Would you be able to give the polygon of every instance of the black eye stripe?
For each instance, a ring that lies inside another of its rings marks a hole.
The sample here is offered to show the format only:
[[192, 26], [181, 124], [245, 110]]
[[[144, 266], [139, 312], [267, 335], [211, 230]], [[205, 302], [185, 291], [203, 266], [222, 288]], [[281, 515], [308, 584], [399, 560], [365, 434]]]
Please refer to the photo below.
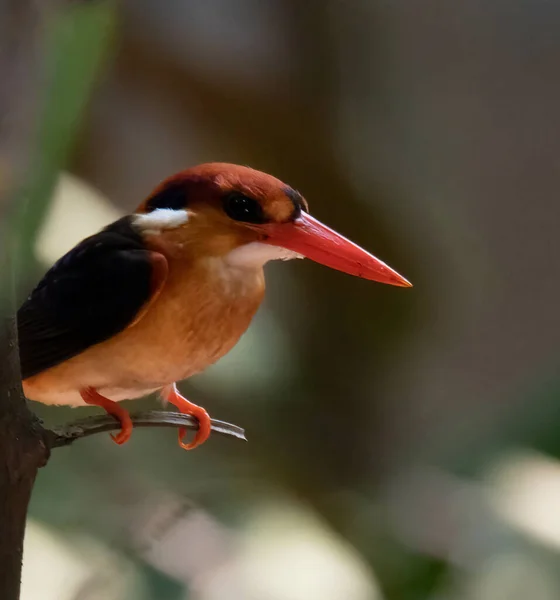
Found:
[[229, 217], [236, 221], [254, 223], [263, 223], [267, 221], [261, 206], [259, 202], [245, 195], [238, 192], [232, 192], [225, 197], [223, 201], [224, 210]]
[[146, 212], [151, 212], [157, 209], [165, 209], [180, 210], [186, 208], [187, 204], [187, 196], [184, 183], [180, 182], [174, 182], [169, 184], [150, 198], [146, 204]]
[[292, 202], [294, 206], [294, 209], [291, 216], [291, 220], [297, 219], [301, 214], [302, 210], [306, 213], [306, 208], [305, 203], [301, 194], [296, 190], [290, 187], [285, 187], [284, 191], [286, 195]]

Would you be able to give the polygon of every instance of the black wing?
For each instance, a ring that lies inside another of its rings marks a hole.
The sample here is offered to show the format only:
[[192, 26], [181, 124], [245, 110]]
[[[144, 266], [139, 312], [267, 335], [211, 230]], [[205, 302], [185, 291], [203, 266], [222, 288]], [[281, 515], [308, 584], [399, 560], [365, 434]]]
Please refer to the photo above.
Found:
[[18, 311], [18, 330], [22, 378], [27, 378], [56, 365], [109, 338], [129, 326], [153, 294], [151, 252], [145, 248], [140, 237], [131, 226], [131, 217], [124, 217], [98, 233], [84, 240], [65, 255], [50, 269]]

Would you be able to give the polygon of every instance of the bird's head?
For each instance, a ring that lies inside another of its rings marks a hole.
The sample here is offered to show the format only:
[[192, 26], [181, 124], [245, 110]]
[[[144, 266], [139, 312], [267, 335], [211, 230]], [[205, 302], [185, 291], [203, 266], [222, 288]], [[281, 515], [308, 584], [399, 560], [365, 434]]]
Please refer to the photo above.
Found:
[[233, 266], [259, 268], [269, 260], [299, 258], [305, 257], [327, 266], [362, 278], [409, 288], [410, 283], [380, 260], [326, 226], [309, 214], [307, 202], [300, 193], [274, 177], [247, 167], [222, 163], [208, 163], [181, 172], [162, 182], [138, 208], [135, 222], [141, 231], [169, 255], [180, 254], [187, 251], [193, 256], [222, 258]]

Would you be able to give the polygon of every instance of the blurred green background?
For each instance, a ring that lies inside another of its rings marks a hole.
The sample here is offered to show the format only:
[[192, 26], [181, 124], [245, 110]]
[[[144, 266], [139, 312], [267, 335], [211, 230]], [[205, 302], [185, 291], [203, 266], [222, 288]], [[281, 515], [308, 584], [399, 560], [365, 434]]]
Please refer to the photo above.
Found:
[[[139, 430], [122, 449], [104, 435], [56, 451], [36, 483], [25, 550], [23, 600], [527, 600], [555, 600], [560, 597], [560, 426], [558, 237], [560, 157], [560, 5], [542, 0], [420, 0], [264, 0], [97, 0], [65, 4], [46, 24], [40, 118], [18, 207], [7, 228], [18, 242], [18, 290], [22, 297], [54, 260], [79, 240], [136, 206], [163, 177], [190, 165], [217, 160], [251, 165], [287, 181], [307, 197], [312, 213], [380, 257], [416, 284], [410, 291], [359, 280], [308, 262], [269, 265], [266, 303], [239, 345], [219, 363], [181, 388], [214, 416], [246, 427], [249, 444], [215, 437], [199, 451], [184, 453], [170, 430]], [[94, 413], [95, 409], [48, 408], [33, 406], [49, 425]], [[153, 397], [128, 408], [155, 407]]]

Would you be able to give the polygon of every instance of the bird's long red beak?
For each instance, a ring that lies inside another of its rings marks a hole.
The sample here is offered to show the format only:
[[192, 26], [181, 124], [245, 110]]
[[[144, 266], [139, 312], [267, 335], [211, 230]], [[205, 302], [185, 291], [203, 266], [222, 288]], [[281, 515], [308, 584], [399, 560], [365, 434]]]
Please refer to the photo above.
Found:
[[298, 253], [316, 262], [351, 275], [387, 284], [404, 287], [412, 287], [411, 283], [377, 258], [303, 211], [299, 217], [291, 223], [277, 223], [261, 225], [257, 228], [266, 234], [267, 238], [264, 242], [272, 245], [279, 246]]

